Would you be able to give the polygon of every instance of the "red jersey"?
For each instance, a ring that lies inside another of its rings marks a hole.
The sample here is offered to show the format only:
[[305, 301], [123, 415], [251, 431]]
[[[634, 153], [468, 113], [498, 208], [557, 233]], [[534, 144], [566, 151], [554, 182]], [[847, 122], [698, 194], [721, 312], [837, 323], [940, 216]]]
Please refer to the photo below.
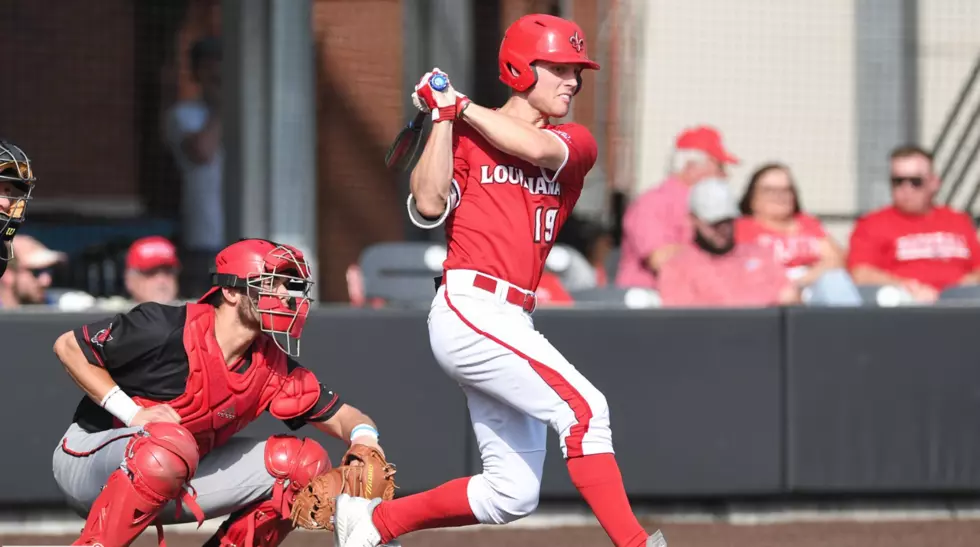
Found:
[[451, 210], [446, 218], [447, 256], [444, 269], [471, 269], [496, 277], [529, 291], [536, 291], [543, 273], [545, 262], [561, 229], [581, 195], [585, 177], [597, 160], [597, 145], [588, 128], [576, 123], [549, 125], [544, 128], [567, 147], [568, 155], [563, 166], [553, 173], [497, 149], [466, 123], [458, 122], [454, 128], [453, 142], [454, 156], [454, 175], [449, 204]]
[[861, 265], [868, 265], [899, 277], [914, 279], [940, 290], [957, 283], [963, 276], [980, 268], [980, 246], [973, 223], [969, 216], [941, 205], [924, 215], [907, 215], [890, 206], [867, 215], [858, 221], [851, 236], [848, 263], [849, 269]]
[[775, 260], [784, 267], [789, 269], [801, 266], [812, 267], [820, 260], [820, 244], [827, 236], [819, 220], [809, 215], [799, 214], [796, 218], [796, 226], [794, 230], [789, 232], [781, 232], [767, 227], [751, 217], [741, 217], [736, 220], [735, 228], [736, 242], [741, 243], [754, 243], [772, 251]]

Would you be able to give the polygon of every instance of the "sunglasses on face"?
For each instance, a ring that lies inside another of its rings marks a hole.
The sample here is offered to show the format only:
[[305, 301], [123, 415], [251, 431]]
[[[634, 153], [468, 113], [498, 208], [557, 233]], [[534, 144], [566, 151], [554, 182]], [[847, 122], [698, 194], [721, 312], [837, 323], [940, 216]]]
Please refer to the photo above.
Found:
[[890, 178], [892, 187], [898, 187], [902, 185], [907, 182], [914, 188], [921, 188], [924, 184], [926, 180], [922, 177], [907, 177], [893, 176]]
[[43, 274], [53, 275], [53, 269], [50, 267], [45, 267], [43, 268], [31, 268], [24, 270], [31, 274], [35, 278], [40, 278]]

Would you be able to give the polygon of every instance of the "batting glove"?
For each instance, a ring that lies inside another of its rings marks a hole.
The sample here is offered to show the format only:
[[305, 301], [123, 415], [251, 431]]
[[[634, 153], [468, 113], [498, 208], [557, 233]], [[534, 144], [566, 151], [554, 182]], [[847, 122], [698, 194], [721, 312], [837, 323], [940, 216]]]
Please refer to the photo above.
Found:
[[415, 87], [412, 95], [413, 103], [421, 112], [430, 112], [439, 108], [433, 93], [434, 90], [430, 87], [430, 81], [434, 74], [440, 71], [437, 68], [424, 74]]

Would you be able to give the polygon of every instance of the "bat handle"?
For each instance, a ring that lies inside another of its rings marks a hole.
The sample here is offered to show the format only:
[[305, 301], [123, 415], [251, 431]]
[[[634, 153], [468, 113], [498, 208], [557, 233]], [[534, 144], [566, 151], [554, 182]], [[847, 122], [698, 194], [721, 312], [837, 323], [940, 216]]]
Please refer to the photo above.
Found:
[[448, 88], [449, 83], [448, 79], [445, 74], [440, 73], [436, 73], [430, 78], [429, 83], [430, 87], [437, 91], [443, 91]]

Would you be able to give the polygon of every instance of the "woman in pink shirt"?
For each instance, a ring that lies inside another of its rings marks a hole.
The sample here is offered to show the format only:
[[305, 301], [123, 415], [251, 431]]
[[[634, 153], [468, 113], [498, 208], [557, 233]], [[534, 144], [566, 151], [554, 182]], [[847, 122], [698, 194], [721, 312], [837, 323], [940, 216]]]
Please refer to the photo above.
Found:
[[850, 278], [844, 269], [845, 255], [842, 249], [825, 231], [819, 220], [802, 212], [798, 191], [787, 166], [776, 163], [761, 166], [752, 176], [739, 205], [742, 216], [735, 222], [736, 242], [741, 243], [755, 243], [771, 250], [777, 262], [784, 267], [787, 277], [809, 297], [812, 303], [843, 304], [860, 304], [860, 298]]

